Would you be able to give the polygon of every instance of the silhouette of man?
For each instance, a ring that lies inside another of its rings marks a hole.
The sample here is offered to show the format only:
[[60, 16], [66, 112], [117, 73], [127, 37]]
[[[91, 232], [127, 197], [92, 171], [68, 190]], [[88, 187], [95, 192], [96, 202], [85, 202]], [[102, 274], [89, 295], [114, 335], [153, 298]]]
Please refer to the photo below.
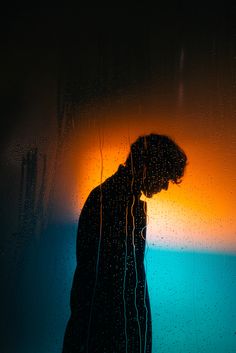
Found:
[[81, 212], [78, 229], [77, 242], [77, 266], [75, 271], [71, 293], [71, 315], [66, 328], [63, 347], [63, 353], [77, 353], [81, 352], [94, 353], [150, 353], [152, 349], [151, 315], [148, 291], [144, 266], [144, 260], [146, 229], [146, 203], [139, 199], [142, 193], [149, 198], [163, 189], [168, 190], [168, 182], [179, 183], [183, 176], [187, 158], [183, 150], [172, 140], [164, 135], [151, 134], [138, 138], [131, 146], [131, 151], [124, 165], [120, 165], [118, 171], [91, 192]]

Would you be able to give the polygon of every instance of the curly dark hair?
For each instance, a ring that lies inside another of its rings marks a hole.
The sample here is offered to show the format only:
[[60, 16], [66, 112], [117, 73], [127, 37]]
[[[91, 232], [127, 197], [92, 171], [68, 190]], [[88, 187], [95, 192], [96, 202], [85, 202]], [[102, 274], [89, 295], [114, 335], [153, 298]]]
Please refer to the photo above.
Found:
[[158, 172], [159, 170], [163, 176], [174, 183], [179, 184], [184, 174], [184, 172], [187, 162], [187, 157], [184, 151], [169, 137], [165, 135], [153, 134], [141, 136], [131, 145], [131, 149], [130, 153], [127, 158], [125, 165], [130, 168], [135, 175], [142, 175], [144, 168], [150, 169], [154, 169]]

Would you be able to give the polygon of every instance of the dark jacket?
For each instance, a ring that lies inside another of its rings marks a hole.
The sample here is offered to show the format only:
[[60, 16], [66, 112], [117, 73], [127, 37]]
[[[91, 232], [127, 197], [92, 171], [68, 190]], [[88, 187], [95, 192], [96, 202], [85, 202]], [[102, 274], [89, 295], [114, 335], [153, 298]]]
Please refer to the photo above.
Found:
[[75, 271], [71, 293], [71, 315], [68, 322], [64, 339], [63, 353], [76, 353], [81, 352], [98, 353], [151, 353], [151, 314], [144, 265], [144, 260], [146, 229], [146, 203], [139, 199], [140, 195], [133, 192], [132, 176], [128, 173], [125, 167], [121, 166], [115, 174], [91, 192], [82, 210], [79, 221], [77, 240], [77, 266]]

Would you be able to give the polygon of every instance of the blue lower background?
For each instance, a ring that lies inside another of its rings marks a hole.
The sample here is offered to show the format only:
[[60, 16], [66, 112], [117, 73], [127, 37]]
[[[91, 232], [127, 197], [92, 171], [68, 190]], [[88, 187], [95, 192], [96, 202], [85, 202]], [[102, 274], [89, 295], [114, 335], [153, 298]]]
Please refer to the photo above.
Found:
[[231, 353], [236, 352], [236, 304], [235, 300], [236, 288], [236, 256], [219, 253], [182, 252], [150, 249], [147, 255], [147, 274], [151, 303], [153, 326], [153, 353], [158, 352], [165, 353], [169, 352], [182, 353], [188, 352], [195, 353]]
[[[189, 251], [167, 250], [148, 247], [146, 255], [146, 268], [151, 305], [153, 330], [153, 353], [231, 353], [236, 352], [236, 306], [235, 302], [236, 286], [236, 255], [232, 254]], [[48, 227], [43, 237], [30, 246], [24, 256], [24, 264], [18, 270], [18, 285], [14, 295], [19, 304], [9, 317], [9, 326], [5, 346], [8, 352], [27, 353], [60, 353], [66, 324], [69, 316], [69, 302], [70, 292], [75, 265], [76, 225], [56, 225]]]

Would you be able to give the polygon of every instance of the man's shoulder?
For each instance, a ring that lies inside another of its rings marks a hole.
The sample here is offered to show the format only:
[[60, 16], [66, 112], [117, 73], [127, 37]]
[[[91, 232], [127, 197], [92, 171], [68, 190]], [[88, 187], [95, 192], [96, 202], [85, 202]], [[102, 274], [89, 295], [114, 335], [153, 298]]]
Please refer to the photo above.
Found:
[[89, 194], [84, 205], [84, 207], [87, 205], [93, 205], [99, 202], [100, 204], [101, 197], [103, 197], [108, 190], [109, 188], [107, 181], [107, 180], [101, 184], [97, 186], [93, 189], [92, 190]]
[[113, 187], [112, 187], [114, 183], [113, 182], [113, 176], [111, 176], [104, 181], [93, 189], [90, 193], [87, 200], [92, 199], [96, 199], [100, 200], [101, 196], [104, 195], [104, 196], [111, 191], [112, 191]]
[[89, 194], [85, 202], [84, 207], [88, 207], [90, 205], [94, 205], [99, 201], [100, 197], [100, 186], [98, 186], [94, 188]]

